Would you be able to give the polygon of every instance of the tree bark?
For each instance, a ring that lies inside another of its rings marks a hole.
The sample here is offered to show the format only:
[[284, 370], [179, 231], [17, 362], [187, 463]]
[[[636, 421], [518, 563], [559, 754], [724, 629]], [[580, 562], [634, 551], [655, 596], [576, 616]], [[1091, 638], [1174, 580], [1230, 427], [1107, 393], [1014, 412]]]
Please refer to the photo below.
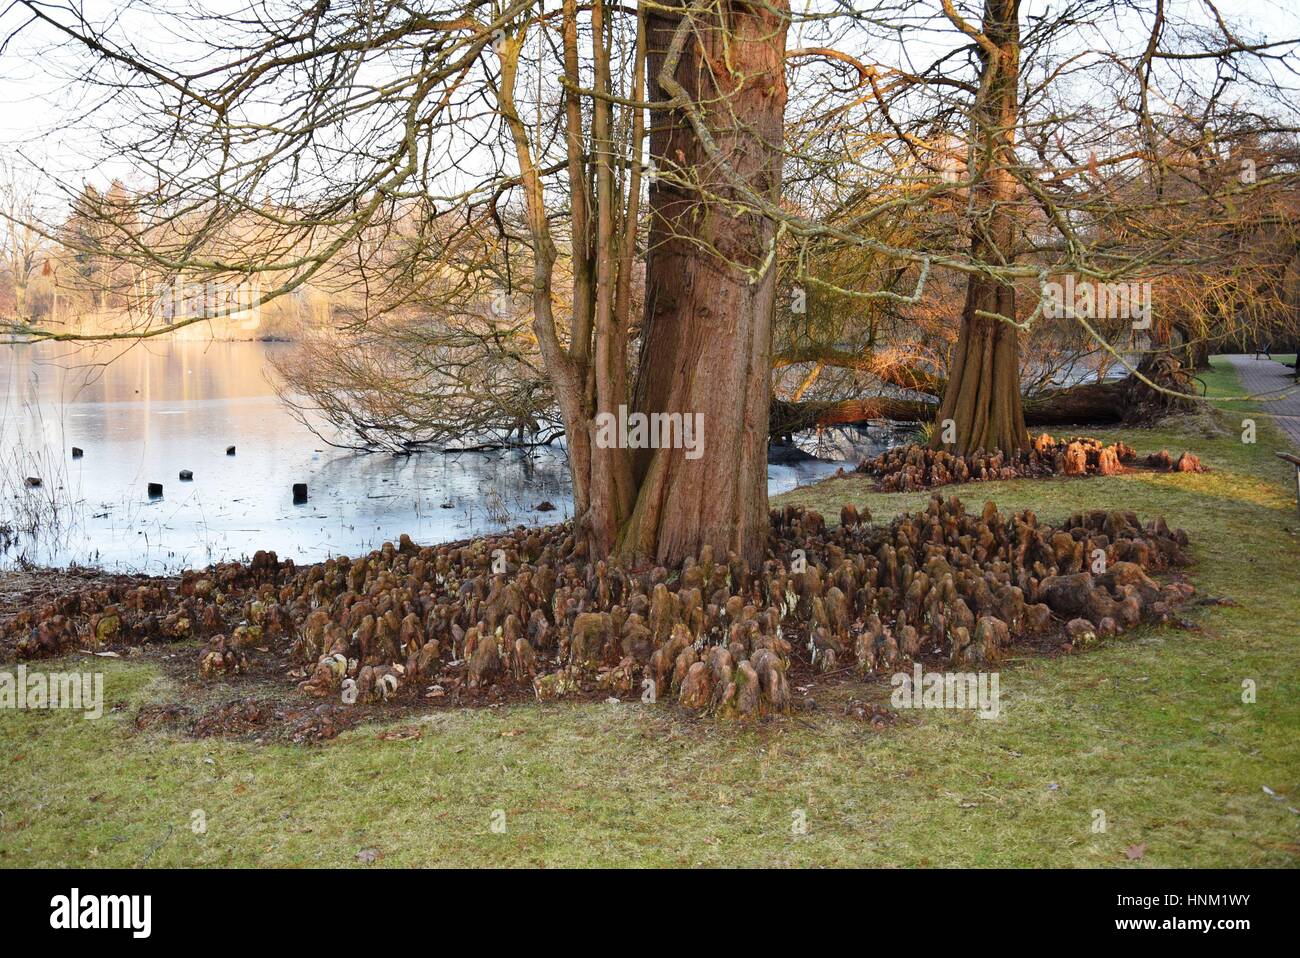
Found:
[[[979, 450], [1013, 452], [1028, 448], [1029, 440], [1020, 399], [1020, 378], [1017, 329], [1000, 316], [1015, 320], [1015, 289], [991, 276], [975, 273], [970, 277], [950, 376], [938, 414], [933, 445], [963, 454]], [[981, 78], [971, 116], [974, 166], [971, 172], [972, 260], [1002, 266], [1013, 256], [1015, 237], [1014, 203], [1017, 186], [1013, 175], [1015, 131], [1018, 119], [1019, 0], [986, 0], [982, 31], [962, 22], [948, 2], [944, 4], [950, 18], [976, 39], [982, 65]], [[955, 443], [944, 425], [950, 419], [955, 427]]]
[[710, 544], [719, 557], [730, 551], [755, 564], [763, 558], [769, 529], [766, 475], [773, 307], [775, 222], [745, 204], [746, 189], [775, 202], [779, 200], [785, 103], [784, 54], [789, 8], [783, 0], [758, 6], [723, 0], [715, 8], [695, 13], [682, 42], [682, 12], [657, 9], [648, 15], [648, 76], [653, 92], [679, 100], [676, 108], [655, 117], [649, 149], [658, 174], [649, 187], [650, 225], [644, 324], [632, 404], [636, 412], [700, 414], [703, 430], [701, 455], [688, 459], [683, 449], [642, 449], [633, 454], [633, 475], [638, 491], [634, 510], [619, 539], [620, 554], [670, 565]]
[[[633, 108], [630, 165], [626, 194], [614, 173], [615, 125], [607, 46], [609, 35], [605, 0], [590, 3], [594, 67], [589, 149], [578, 103], [580, 75], [576, 0], [562, 4], [573, 298], [570, 343], [562, 344], [551, 302], [556, 248], [528, 129], [516, 109], [514, 90], [525, 31], [504, 34], [497, 45], [501, 66], [497, 100], [515, 148], [534, 250], [533, 327], [565, 424], [573, 486], [576, 543], [581, 555], [674, 564], [710, 545], [721, 558], [731, 551], [756, 565], [764, 556], [768, 531], [766, 469], [776, 226], [762, 210], [779, 203], [785, 102], [784, 57], [789, 14], [785, 0], [758, 5], [722, 0], [705, 9], [678, 5], [639, 9], [637, 62], [645, 61], [648, 98], [639, 79], [633, 102], [670, 100], [670, 109], [655, 108], [651, 138], [650, 232], [646, 271], [646, 304], [638, 364], [629, 396], [627, 351], [642, 131], [640, 108]], [[675, 443], [642, 443], [633, 437], [635, 415], [676, 417]], [[700, 428], [687, 438], [686, 421]]]
[[[612, 159], [614, 149], [612, 103], [602, 95], [592, 101], [591, 131], [595, 172], [594, 289], [593, 315], [594, 357], [588, 388], [593, 391], [596, 413], [616, 416], [627, 395], [627, 314], [619, 315], [620, 285], [626, 286], [631, 265], [623, 257], [617, 212], [621, 211], [630, 219], [637, 217], [639, 182], [634, 183], [624, 211], [618, 201]], [[595, 443], [593, 434], [588, 532], [594, 554], [606, 555], [615, 547], [620, 529], [631, 513], [636, 492], [628, 450]], [[596, 91], [607, 95], [611, 89], [604, 1], [600, 0], [592, 4], [592, 40]]]

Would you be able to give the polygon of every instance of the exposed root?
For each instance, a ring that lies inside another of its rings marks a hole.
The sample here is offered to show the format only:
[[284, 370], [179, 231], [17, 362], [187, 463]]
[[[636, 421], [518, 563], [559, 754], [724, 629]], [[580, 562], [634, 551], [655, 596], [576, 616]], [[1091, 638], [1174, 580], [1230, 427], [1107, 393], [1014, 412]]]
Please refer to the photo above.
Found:
[[[959, 455], [919, 445], [897, 447], [859, 464], [857, 471], [877, 477], [876, 490], [886, 492], [905, 492], [958, 483], [1057, 476], [1113, 475], [1135, 468], [1138, 454], [1123, 442], [1107, 445], [1094, 438], [1080, 437], [1058, 440], [1044, 433], [1034, 437], [1029, 451], [1008, 455], [1000, 452]], [[1163, 450], [1142, 460], [1145, 467], [1167, 471], [1204, 472], [1197, 456], [1185, 452], [1176, 460]]]
[[[1094, 511], [1073, 516], [1060, 526], [1042, 525], [1030, 511], [1004, 516], [989, 502], [978, 515], [935, 495], [926, 510], [879, 527], [847, 506], [832, 529], [818, 513], [793, 507], [773, 512], [768, 558], [758, 570], [706, 550], [674, 570], [576, 562], [570, 526], [524, 529], [463, 544], [419, 548], [406, 537], [358, 559], [339, 557], [302, 569], [262, 552], [249, 565], [225, 564], [185, 574], [177, 584], [87, 588], [16, 616], [3, 639], [21, 657], [53, 655], [81, 649], [206, 637], [194, 666], [209, 681], [223, 681], [264, 660], [277, 661], [308, 695], [332, 700], [316, 721], [300, 707], [304, 739], [335, 734], [342, 705], [439, 699], [473, 705], [527, 693], [543, 700], [585, 695], [665, 699], [718, 716], [755, 719], [791, 710], [791, 662], [827, 673], [850, 668], [861, 677], [923, 659], [973, 667], [996, 663], [1013, 641], [1062, 635], [1077, 645], [1151, 621], [1162, 622], [1195, 590], [1181, 582], [1160, 586], [1150, 574], [1186, 564], [1187, 535], [1156, 519], [1143, 526], [1132, 512]], [[263, 726], [274, 717], [272, 705], [233, 703], [193, 721], [194, 734]]]

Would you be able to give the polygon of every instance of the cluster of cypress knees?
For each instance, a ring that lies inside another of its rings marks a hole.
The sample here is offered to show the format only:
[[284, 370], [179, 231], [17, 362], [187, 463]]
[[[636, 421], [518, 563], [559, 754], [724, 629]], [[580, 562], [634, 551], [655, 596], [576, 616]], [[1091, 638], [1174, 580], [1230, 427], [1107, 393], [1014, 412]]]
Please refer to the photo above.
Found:
[[7, 624], [2, 642], [23, 658], [147, 642], [203, 639], [197, 669], [211, 681], [275, 661], [310, 695], [374, 702], [441, 698], [468, 705], [512, 692], [550, 699], [581, 695], [634, 696], [745, 719], [792, 709], [790, 670], [855, 671], [863, 677], [918, 661], [979, 668], [997, 662], [1018, 638], [1076, 644], [1148, 621], [1167, 621], [1194, 590], [1182, 580], [1160, 585], [1150, 575], [1187, 564], [1188, 536], [1157, 518], [1143, 525], [1131, 511], [1091, 511], [1051, 526], [1028, 511], [1002, 515], [991, 502], [977, 513], [935, 494], [925, 510], [878, 525], [847, 504], [835, 526], [817, 512], [792, 506], [772, 511], [768, 557], [757, 567], [706, 548], [676, 568], [633, 568], [583, 558], [570, 524], [510, 531], [464, 543], [419, 548], [406, 536], [366, 555], [301, 566], [261, 551], [248, 563], [224, 563], [164, 583], [93, 585], [21, 613]]
[[1056, 439], [1045, 432], [1034, 437], [1028, 450], [1013, 454], [978, 452], [962, 455], [921, 445], [896, 446], [876, 457], [861, 460], [856, 471], [877, 477], [876, 489], [886, 492], [908, 492], [950, 484], [974, 481], [1061, 476], [1114, 475], [1139, 465], [1159, 471], [1202, 472], [1204, 468], [1198, 457], [1186, 451], [1176, 458], [1163, 449], [1140, 460], [1136, 451], [1123, 442], [1108, 445], [1095, 438]]

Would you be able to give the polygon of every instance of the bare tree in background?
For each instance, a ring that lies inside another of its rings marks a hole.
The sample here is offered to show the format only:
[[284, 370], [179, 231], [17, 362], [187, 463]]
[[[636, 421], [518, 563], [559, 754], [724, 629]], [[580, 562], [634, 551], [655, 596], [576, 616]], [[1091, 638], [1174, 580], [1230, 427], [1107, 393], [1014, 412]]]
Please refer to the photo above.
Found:
[[42, 255], [46, 245], [35, 225], [38, 219], [35, 186], [19, 174], [12, 164], [0, 164], [0, 254], [3, 271], [13, 290], [15, 320], [21, 323], [30, 321], [32, 317], [28, 293], [30, 286], [42, 263]]

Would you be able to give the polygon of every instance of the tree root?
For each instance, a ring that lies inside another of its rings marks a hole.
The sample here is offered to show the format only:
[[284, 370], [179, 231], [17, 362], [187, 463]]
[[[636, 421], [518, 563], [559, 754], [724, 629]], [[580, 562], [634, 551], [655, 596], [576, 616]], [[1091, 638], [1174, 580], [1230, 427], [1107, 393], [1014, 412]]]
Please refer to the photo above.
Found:
[[978, 515], [935, 495], [926, 510], [880, 526], [846, 505], [839, 526], [828, 528], [821, 514], [794, 507], [772, 512], [768, 557], [759, 569], [703, 551], [674, 570], [577, 561], [571, 526], [524, 529], [467, 543], [418, 548], [405, 536], [359, 559], [340, 557], [302, 568], [260, 552], [250, 565], [231, 563], [183, 574], [180, 583], [83, 589], [19, 614], [6, 628], [4, 643], [21, 658], [60, 654], [80, 648], [208, 637], [196, 665], [207, 680], [220, 681], [262, 656], [279, 656], [307, 695], [342, 697], [345, 703], [438, 698], [469, 704], [512, 690], [546, 700], [586, 694], [664, 699], [724, 718], [757, 719], [792, 709], [788, 673], [794, 660], [826, 673], [852, 667], [862, 677], [924, 659], [977, 668], [999, 662], [1012, 641], [1054, 634], [1069, 619], [1068, 639], [1075, 645], [1149, 621], [1168, 621], [1194, 590], [1182, 582], [1161, 586], [1149, 574], [1186, 564], [1187, 535], [1156, 519], [1143, 526], [1132, 512], [1076, 513], [1060, 526], [1042, 525], [1030, 511], [1004, 516], [989, 502]]
[[[1062, 476], [1115, 475], [1133, 467], [1138, 459], [1137, 453], [1123, 442], [1107, 445], [1095, 438], [1080, 437], [1058, 440], [1044, 433], [1034, 437], [1029, 451], [1015, 454], [977, 452], [969, 455], [959, 455], [918, 445], [900, 446], [860, 463], [856, 470], [877, 477], [876, 490], [886, 492], [905, 492], [967, 482]], [[1165, 471], [1202, 472], [1204, 468], [1197, 457], [1186, 452], [1176, 459], [1163, 450], [1142, 460], [1145, 467]]]

